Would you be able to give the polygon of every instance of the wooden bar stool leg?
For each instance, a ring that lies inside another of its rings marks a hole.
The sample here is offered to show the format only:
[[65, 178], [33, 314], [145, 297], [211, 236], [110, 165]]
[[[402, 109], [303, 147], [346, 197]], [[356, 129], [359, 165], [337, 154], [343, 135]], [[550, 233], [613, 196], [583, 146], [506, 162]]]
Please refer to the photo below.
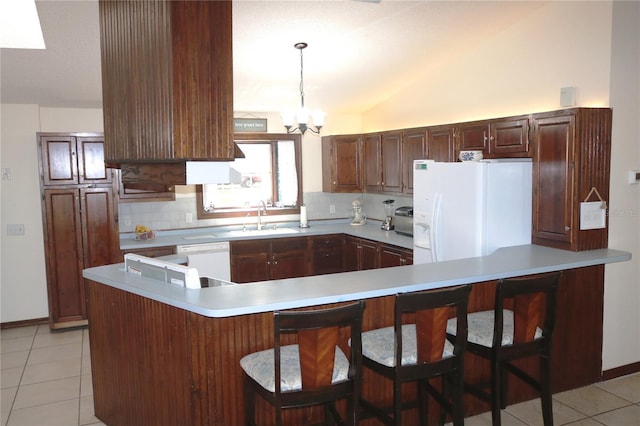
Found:
[[543, 415], [543, 422], [544, 426], [553, 426], [552, 397], [551, 393], [550, 372], [551, 369], [550, 364], [550, 358], [546, 355], [542, 355], [540, 358], [540, 385], [541, 403]]
[[501, 426], [501, 401], [502, 389], [503, 373], [500, 361], [499, 361], [494, 358], [492, 362], [491, 369], [491, 400], [492, 422], [492, 426]]

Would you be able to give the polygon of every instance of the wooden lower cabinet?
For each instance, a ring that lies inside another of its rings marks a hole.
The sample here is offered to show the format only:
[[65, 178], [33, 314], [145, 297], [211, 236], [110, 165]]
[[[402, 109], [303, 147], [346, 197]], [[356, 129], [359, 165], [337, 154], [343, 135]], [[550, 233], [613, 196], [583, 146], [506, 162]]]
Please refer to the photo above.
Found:
[[115, 206], [112, 187], [81, 188], [70, 187], [43, 189], [43, 214], [47, 283], [50, 319], [50, 328], [54, 329], [86, 325], [87, 320], [82, 269], [119, 262], [113, 255], [119, 252], [119, 242], [117, 226], [115, 222]]
[[308, 276], [310, 262], [308, 252], [308, 241], [306, 237], [291, 237], [259, 240], [231, 241], [230, 246], [231, 268], [231, 282], [241, 283]]
[[344, 264], [344, 254], [345, 236], [342, 234], [327, 235], [310, 237], [311, 241], [312, 263], [312, 275], [318, 275], [341, 272], [345, 271]]
[[[95, 415], [106, 424], [199, 425], [245, 425], [242, 376], [239, 360], [247, 354], [273, 347], [273, 313], [269, 312], [222, 318], [210, 318], [88, 280], [89, 326]], [[602, 302], [604, 265], [564, 271], [559, 285], [557, 319], [552, 356], [552, 388], [554, 393], [583, 386], [600, 381], [602, 338]], [[393, 325], [394, 295], [367, 299], [363, 320], [363, 331]], [[363, 373], [363, 397], [381, 406], [389, 404], [392, 397], [392, 383], [366, 369]], [[492, 281], [474, 284], [468, 308], [471, 312], [490, 308], [493, 304], [496, 284]], [[321, 406], [287, 410], [283, 420], [284, 425], [317, 424], [324, 418]], [[465, 358], [465, 380], [476, 382], [489, 378], [490, 364], [470, 354]], [[519, 380], [509, 378], [508, 405], [535, 398], [535, 392]], [[273, 425], [273, 408], [257, 398], [256, 411], [258, 425]], [[470, 416], [489, 410], [488, 405], [466, 393], [464, 403], [466, 415]], [[413, 409], [402, 416], [406, 424], [418, 424], [417, 410]], [[539, 365], [534, 358], [523, 362], [523, 367], [534, 373]], [[429, 424], [437, 424], [438, 408], [431, 405]], [[407, 386], [403, 391], [403, 398], [409, 399], [415, 395], [415, 386]], [[366, 426], [379, 424], [372, 419], [365, 419], [359, 424]], [[347, 351], [347, 343], [345, 338], [338, 343]], [[344, 414], [345, 404], [338, 404], [338, 410]], [[312, 307], [318, 309], [337, 305], [333, 304]]]
[[380, 245], [380, 268], [399, 266], [413, 265], [413, 250], [382, 243]]
[[354, 271], [370, 269], [375, 269], [379, 267], [379, 247], [377, 242], [361, 238], [350, 236], [346, 236], [345, 241], [345, 271]]

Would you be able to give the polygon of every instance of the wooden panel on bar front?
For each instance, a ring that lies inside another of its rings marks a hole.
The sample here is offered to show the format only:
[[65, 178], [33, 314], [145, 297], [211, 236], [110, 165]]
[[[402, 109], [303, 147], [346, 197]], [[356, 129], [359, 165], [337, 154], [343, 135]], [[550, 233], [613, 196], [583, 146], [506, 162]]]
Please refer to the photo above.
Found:
[[[95, 415], [108, 425], [134, 424], [163, 425], [244, 425], [242, 375], [239, 361], [245, 354], [273, 347], [273, 312], [222, 318], [209, 318], [88, 280], [87, 289]], [[559, 287], [557, 328], [553, 344], [553, 391], [557, 392], [582, 386], [599, 381], [601, 373], [603, 266], [591, 267], [565, 271]], [[394, 296], [366, 299], [363, 330], [390, 326], [393, 322]], [[363, 379], [363, 396], [377, 404], [390, 405], [392, 385], [389, 381], [365, 369]], [[491, 309], [494, 300], [495, 282], [474, 284], [468, 311]], [[283, 424], [296, 425], [322, 422], [323, 414], [319, 407], [286, 410]], [[489, 363], [470, 354], [465, 361], [465, 379], [475, 383], [489, 378]], [[512, 404], [536, 397], [535, 392], [518, 380], [510, 378], [508, 403]], [[273, 408], [259, 399], [256, 405], [258, 425], [273, 425]], [[472, 396], [465, 395], [466, 416], [488, 411], [489, 407]], [[408, 425], [418, 424], [417, 410], [407, 411], [403, 418]], [[410, 399], [415, 395], [415, 385], [409, 384], [403, 388], [403, 398]], [[525, 361], [525, 369], [535, 372], [538, 367], [535, 359]], [[436, 424], [438, 411], [434, 404], [429, 424]], [[365, 419], [361, 425], [377, 425], [373, 419]], [[346, 336], [342, 335], [340, 344], [346, 352]], [[338, 410], [344, 414], [345, 404], [339, 403]]]

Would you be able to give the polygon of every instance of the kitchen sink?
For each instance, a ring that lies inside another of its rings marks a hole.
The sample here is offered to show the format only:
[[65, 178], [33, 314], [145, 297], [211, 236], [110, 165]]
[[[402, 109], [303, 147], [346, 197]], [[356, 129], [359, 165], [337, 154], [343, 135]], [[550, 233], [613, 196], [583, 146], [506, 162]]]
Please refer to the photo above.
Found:
[[254, 229], [250, 230], [241, 230], [229, 231], [228, 234], [234, 236], [261, 236], [276, 235], [298, 233], [296, 229], [291, 228], [265, 228], [261, 230]]

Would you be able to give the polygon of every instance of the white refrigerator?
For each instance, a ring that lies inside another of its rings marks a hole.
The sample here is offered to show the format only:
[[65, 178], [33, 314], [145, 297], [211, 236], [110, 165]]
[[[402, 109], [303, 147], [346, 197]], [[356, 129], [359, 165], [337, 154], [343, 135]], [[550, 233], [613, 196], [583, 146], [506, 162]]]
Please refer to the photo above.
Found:
[[430, 160], [414, 160], [414, 183], [413, 215], [414, 263], [418, 264], [489, 255], [498, 248], [531, 243], [532, 201], [532, 159], [497, 159], [467, 162], [443, 163]]

